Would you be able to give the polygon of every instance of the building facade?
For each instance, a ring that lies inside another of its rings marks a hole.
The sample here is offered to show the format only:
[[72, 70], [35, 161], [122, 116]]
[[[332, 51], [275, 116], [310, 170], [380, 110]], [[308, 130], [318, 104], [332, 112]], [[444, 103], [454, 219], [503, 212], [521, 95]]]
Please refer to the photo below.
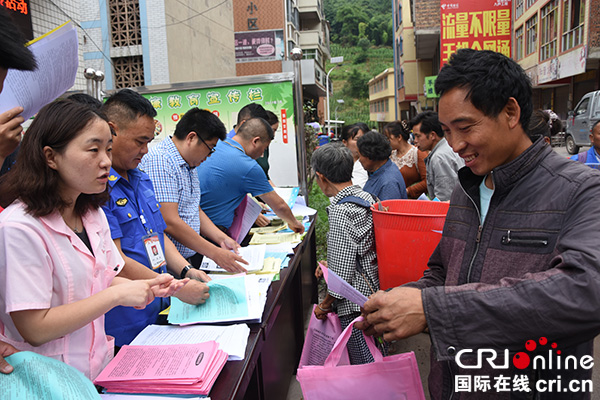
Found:
[[291, 50], [296, 47], [300, 47], [304, 53], [301, 63], [303, 90], [304, 99], [317, 104], [317, 119], [323, 121], [323, 101], [319, 101], [325, 94], [326, 83], [325, 62], [330, 58], [329, 47], [329, 24], [325, 19], [322, 0], [233, 0], [233, 12], [236, 52], [235, 68], [237, 76], [253, 75], [293, 71], [293, 63], [290, 57]]
[[84, 0], [79, 2], [81, 9], [81, 27], [86, 37], [82, 45], [85, 68], [90, 67], [104, 72], [106, 77], [104, 87], [108, 90], [131, 87], [178, 83], [226, 77], [235, 75], [232, 8], [232, 1], [211, 0], [204, 2], [185, 0], [174, 2], [163, 0]]
[[564, 120], [584, 94], [600, 88], [599, 62], [600, 58], [600, 0], [513, 0], [513, 50], [512, 55], [526, 71], [532, 82], [534, 89], [533, 99], [535, 108], [552, 109]]
[[394, 68], [388, 68], [368, 82], [369, 90], [370, 121], [374, 121], [377, 122], [377, 129], [379, 132], [383, 132], [383, 128], [386, 124], [396, 120], [395, 111], [394, 78]]
[[439, 68], [440, 18], [440, 0], [424, 0], [420, 1], [408, 0], [393, 0], [394, 46], [394, 61], [397, 109], [395, 111], [398, 119], [409, 119], [424, 110], [435, 109], [436, 105], [435, 101], [427, 97], [424, 86], [426, 77], [436, 75]]
[[[564, 121], [585, 93], [600, 89], [600, 0], [512, 0], [511, 55], [524, 69], [532, 81], [534, 107], [554, 110]], [[425, 109], [436, 109], [437, 102], [424, 91], [423, 83], [427, 76], [436, 76], [440, 68], [440, 45], [441, 7], [450, 4], [444, 0], [393, 0], [394, 12], [396, 92], [399, 119], [409, 117]]]
[[105, 73], [103, 90], [199, 81], [230, 77], [294, 71], [289, 55], [293, 47], [303, 48], [302, 72], [304, 96], [315, 104], [319, 103], [319, 115], [323, 116], [323, 103], [318, 99], [325, 96], [326, 78], [324, 66], [329, 56], [329, 25], [324, 16], [322, 0], [208, 0], [200, 2], [193, 0], [54, 0], [50, 2], [41, 0], [21, 0], [2, 4], [22, 4], [20, 10], [25, 9], [30, 17], [28, 37], [37, 37], [71, 19], [77, 27], [80, 45], [79, 68], [76, 84], [70, 91], [86, 91], [86, 81], [82, 73], [87, 67]]

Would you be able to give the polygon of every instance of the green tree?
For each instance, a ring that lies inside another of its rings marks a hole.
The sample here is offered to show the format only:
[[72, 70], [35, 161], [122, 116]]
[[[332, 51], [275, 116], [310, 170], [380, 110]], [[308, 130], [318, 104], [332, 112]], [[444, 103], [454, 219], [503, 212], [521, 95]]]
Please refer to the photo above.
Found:
[[338, 10], [332, 24], [332, 29], [335, 33], [335, 37], [336, 41], [345, 44], [356, 44], [359, 34], [359, 25], [361, 22], [366, 24], [370, 20], [366, 13], [355, 5], [347, 4], [338, 9]]
[[[366, 30], [368, 25], [364, 22], [360, 22], [358, 25], [359, 37], [362, 41], [363, 38], [366, 38]], [[358, 42], [360, 43], [360, 41]], [[358, 45], [360, 46], [360, 44]]]
[[381, 36], [381, 43], [382, 45], [387, 46], [389, 42], [389, 38], [388, 33], [384, 31]]
[[367, 75], [361, 72], [356, 68], [353, 67], [351, 71], [347, 77], [347, 82], [344, 88], [344, 92], [349, 96], [355, 98], [364, 98], [368, 97], [368, 81], [369, 79]]
[[362, 51], [366, 53], [366, 52], [369, 48], [371, 45], [371, 43], [368, 38], [364, 37], [363, 37], [358, 41], [357, 45], [362, 49]]

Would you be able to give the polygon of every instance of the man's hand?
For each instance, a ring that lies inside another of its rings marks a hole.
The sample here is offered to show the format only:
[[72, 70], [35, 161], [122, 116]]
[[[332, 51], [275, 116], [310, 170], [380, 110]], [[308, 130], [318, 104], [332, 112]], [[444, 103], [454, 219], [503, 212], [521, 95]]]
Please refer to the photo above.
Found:
[[196, 305], [203, 304], [209, 297], [209, 288], [206, 284], [194, 279], [184, 286], [175, 296], [175, 297], [184, 302], [189, 304]]
[[365, 316], [365, 321], [356, 323], [355, 328], [365, 331], [366, 334], [379, 336], [383, 334], [384, 341], [392, 341], [409, 337], [424, 331], [426, 327], [426, 319], [424, 313], [420, 290], [414, 288], [398, 287], [388, 292], [379, 291], [370, 297], [363, 307], [363, 313]]
[[187, 272], [186, 277], [200, 282], [207, 282], [211, 280], [211, 279], [204, 271], [194, 268], [193, 268]]
[[215, 255], [213, 259], [216, 263], [218, 265], [227, 271], [237, 273], [248, 272], [240, 263], [248, 265], [247, 261], [237, 254], [231, 251], [220, 248], [217, 248]]
[[235, 240], [227, 236], [225, 238], [221, 240], [220, 245], [221, 248], [227, 250], [232, 250], [237, 254], [239, 254], [239, 250], [240, 246]]
[[0, 341], [0, 372], [4, 374], [9, 374], [15, 369], [3, 358], [9, 356], [19, 351], [11, 345], [7, 343]]
[[294, 218], [294, 219], [291, 224], [289, 223], [288, 222], [288, 227], [293, 231], [300, 234], [304, 233], [305, 229], [303, 224], [301, 222]]
[[255, 222], [256, 225], [260, 227], [265, 227], [269, 225], [271, 221], [269, 221], [271, 220], [262, 214], [259, 214]]
[[21, 138], [22, 129], [21, 125], [24, 121], [23, 117], [19, 115], [25, 110], [19, 106], [6, 111], [0, 115], [0, 158], [3, 159], [9, 155], [16, 149], [20, 142]]

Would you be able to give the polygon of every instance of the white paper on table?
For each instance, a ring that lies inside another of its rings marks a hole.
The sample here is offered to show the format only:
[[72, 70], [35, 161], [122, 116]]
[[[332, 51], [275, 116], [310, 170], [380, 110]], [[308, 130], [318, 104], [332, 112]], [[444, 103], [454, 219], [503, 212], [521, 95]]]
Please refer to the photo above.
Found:
[[[240, 264], [243, 267], [248, 271], [257, 271], [262, 269], [264, 264], [264, 258], [266, 249], [266, 245], [259, 245], [255, 246], [251, 246], [241, 247], [238, 249], [241, 257], [249, 263], [248, 265]], [[217, 265], [215, 261], [205, 256], [199, 268], [205, 271], [218, 272], [228, 272], [224, 269]]]
[[24, 110], [21, 116], [26, 120], [37, 113], [43, 106], [56, 99], [74, 85], [78, 67], [78, 40], [76, 30], [73, 23], [69, 22], [31, 44], [29, 48], [34, 55], [37, 63], [37, 69], [33, 71], [22, 71], [14, 69], [9, 69], [0, 98], [0, 114], [17, 106], [22, 106]]
[[246, 346], [250, 331], [249, 327], [245, 324], [236, 324], [232, 325], [200, 325], [180, 326], [158, 325], [150, 325], [137, 335], [130, 345], [147, 345], [188, 344], [200, 343], [213, 340], [219, 344], [219, 348], [227, 353], [229, 361], [244, 359]]
[[294, 254], [293, 250], [295, 246], [295, 245], [289, 242], [283, 242], [285, 243], [273, 244], [267, 244], [266, 251], [268, 253], [280, 253], [285, 252], [288, 254]]
[[367, 300], [369, 299], [365, 296], [347, 282], [341, 278], [336, 274], [323, 265], [324, 264], [319, 263], [323, 272], [323, 275], [327, 283], [328, 289], [338, 294], [348, 300], [362, 307]]
[[288, 188], [280, 187], [275, 187], [274, 189], [277, 194], [283, 199], [290, 208], [292, 208], [296, 202], [297, 196], [298, 198], [299, 188], [297, 187]]
[[315, 215], [317, 212], [317, 210], [309, 207], [305, 205], [296, 203], [292, 209], [292, 213], [295, 215], [301, 215], [305, 217]]

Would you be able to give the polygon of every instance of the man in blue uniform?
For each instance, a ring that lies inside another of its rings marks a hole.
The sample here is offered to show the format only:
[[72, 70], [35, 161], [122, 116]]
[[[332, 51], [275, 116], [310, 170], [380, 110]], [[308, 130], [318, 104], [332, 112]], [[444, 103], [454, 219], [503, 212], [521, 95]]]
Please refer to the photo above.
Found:
[[[208, 297], [208, 287], [203, 282], [209, 279], [203, 272], [189, 266], [187, 260], [181, 256], [171, 241], [164, 233], [166, 225], [160, 211], [160, 205], [155, 196], [153, 186], [148, 176], [137, 168], [142, 156], [148, 152], [147, 144], [154, 138], [154, 119], [156, 112], [149, 101], [132, 90], [124, 89], [111, 96], [102, 108], [110, 120], [109, 124], [116, 134], [113, 140], [113, 163], [109, 178], [111, 200], [103, 207], [111, 229], [111, 234], [125, 261], [125, 265], [120, 275], [132, 279], [148, 279], [159, 273], [170, 272], [178, 278], [189, 278], [193, 279], [175, 295], [183, 301], [193, 304], [202, 304]], [[155, 323], [159, 312], [168, 305], [168, 300], [157, 298], [142, 311], [127, 307], [117, 307], [106, 314], [106, 332], [115, 338], [117, 346], [122, 346], [131, 342], [140, 331], [150, 324]]]

